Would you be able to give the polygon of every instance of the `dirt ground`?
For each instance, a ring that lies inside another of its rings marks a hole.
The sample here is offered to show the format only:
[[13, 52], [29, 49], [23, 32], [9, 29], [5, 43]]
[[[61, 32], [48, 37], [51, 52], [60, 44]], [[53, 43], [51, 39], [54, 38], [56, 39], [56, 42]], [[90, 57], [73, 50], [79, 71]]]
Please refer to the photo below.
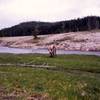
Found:
[[7, 92], [4, 88], [0, 88], [0, 100], [21, 100], [21, 98], [25, 98], [25, 100], [51, 100], [48, 96], [48, 94], [44, 93], [46, 94], [40, 94], [36, 93], [38, 94], [34, 93], [30, 95], [29, 95], [25, 93], [21, 94], [23, 93], [17, 93], [16, 91], [16, 94], [14, 90], [14, 93], [7, 93]]
[[46, 35], [42, 35], [40, 36], [39, 34], [38, 39], [34, 40], [33, 37], [34, 36], [30, 36], [14, 37], [1, 37], [0, 40], [0, 46], [16, 47], [19, 48], [46, 48], [50, 45], [53, 44], [54, 40], [55, 41], [57, 48], [57, 49], [72, 50], [90, 51], [100, 51], [100, 32], [71, 32], [67, 33], [58, 34]]

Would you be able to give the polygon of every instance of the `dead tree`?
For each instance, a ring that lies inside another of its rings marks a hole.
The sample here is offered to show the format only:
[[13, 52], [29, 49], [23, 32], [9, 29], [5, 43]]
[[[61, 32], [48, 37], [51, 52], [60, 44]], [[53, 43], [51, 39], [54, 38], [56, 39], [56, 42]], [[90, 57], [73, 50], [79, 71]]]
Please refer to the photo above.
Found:
[[36, 24], [35, 28], [32, 33], [34, 37], [34, 39], [35, 39], [39, 38], [37, 36], [39, 33], [39, 24]]

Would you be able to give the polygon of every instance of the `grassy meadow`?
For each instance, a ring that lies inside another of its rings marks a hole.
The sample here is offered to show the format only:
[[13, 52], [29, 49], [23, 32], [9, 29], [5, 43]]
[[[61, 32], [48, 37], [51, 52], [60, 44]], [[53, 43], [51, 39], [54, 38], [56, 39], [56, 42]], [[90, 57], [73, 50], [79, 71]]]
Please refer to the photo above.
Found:
[[[100, 100], [100, 57], [96, 56], [76, 55], [59, 55], [53, 58], [51, 58], [47, 55], [37, 54], [0, 54], [0, 100], [7, 99], [7, 98], [11, 100], [29, 100], [38, 98], [38, 100]], [[25, 66], [21, 66], [22, 63]], [[33, 67], [30, 65], [34, 65]]]

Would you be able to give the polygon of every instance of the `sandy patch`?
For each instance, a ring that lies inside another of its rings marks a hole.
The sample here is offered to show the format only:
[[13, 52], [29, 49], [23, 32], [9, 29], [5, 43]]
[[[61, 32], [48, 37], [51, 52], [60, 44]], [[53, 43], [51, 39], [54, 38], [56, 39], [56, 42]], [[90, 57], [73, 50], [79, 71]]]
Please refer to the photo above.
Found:
[[13, 47], [22, 48], [45, 48], [49, 45], [51, 45], [54, 41], [55, 39], [57, 46], [58, 49], [72, 50], [76, 50], [91, 51], [100, 51], [100, 32], [71, 32], [69, 33], [58, 34], [46, 35], [37, 36], [40, 37], [36, 40], [33, 39], [33, 36], [29, 36], [17, 37], [4, 37], [0, 38], [0, 45], [3, 46]]

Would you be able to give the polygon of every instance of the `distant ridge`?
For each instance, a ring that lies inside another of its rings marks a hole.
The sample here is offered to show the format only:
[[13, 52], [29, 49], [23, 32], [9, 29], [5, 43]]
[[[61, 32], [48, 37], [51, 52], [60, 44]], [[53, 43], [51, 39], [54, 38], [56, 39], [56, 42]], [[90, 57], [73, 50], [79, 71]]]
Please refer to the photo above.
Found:
[[86, 16], [88, 17], [81, 18], [70, 20], [55, 22], [36, 22], [38, 21], [27, 22], [21, 23], [17, 25], [13, 26], [9, 28], [7, 28], [0, 30], [0, 37], [9, 36], [26, 36], [31, 35], [37, 32], [36, 31], [37, 29], [39, 35], [40, 33], [40, 35], [51, 34], [62, 33], [69, 32], [84, 31], [88, 31], [96, 29], [100, 29], [100, 17], [98, 16]]

